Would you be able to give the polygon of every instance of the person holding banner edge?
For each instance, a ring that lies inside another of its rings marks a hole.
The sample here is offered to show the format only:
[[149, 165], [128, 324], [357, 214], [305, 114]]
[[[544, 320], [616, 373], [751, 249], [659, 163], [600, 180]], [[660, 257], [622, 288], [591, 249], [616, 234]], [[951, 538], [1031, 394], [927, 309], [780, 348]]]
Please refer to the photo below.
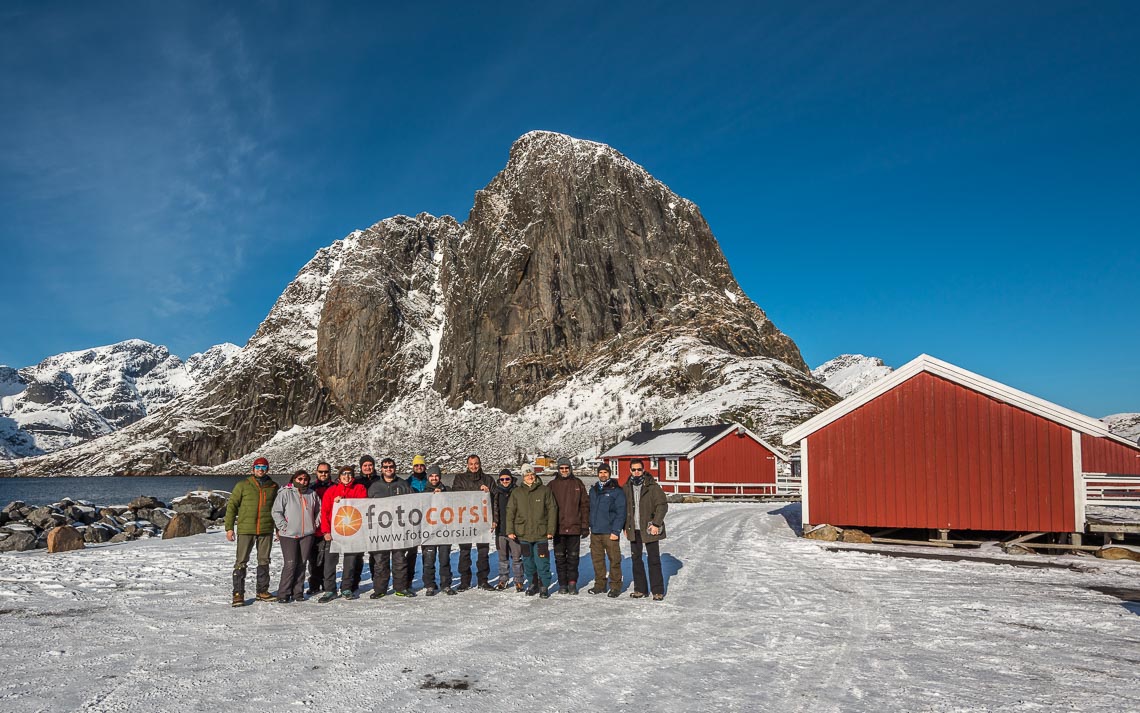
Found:
[[[355, 482], [354, 467], [350, 465], [344, 465], [339, 468], [338, 483], [330, 487], [322, 498], [321, 533], [326, 542], [332, 542], [332, 517], [335, 504], [345, 498], [363, 498], [368, 496], [364, 486]], [[360, 553], [344, 553], [344, 565], [342, 570], [341, 597], [348, 599], [356, 599], [359, 582], [356, 565], [364, 556]], [[325, 593], [318, 599], [318, 603], [327, 603], [337, 597], [336, 572], [341, 553], [330, 551], [325, 555], [324, 585]]]
[[[411, 576], [407, 569], [406, 548], [369, 551], [369, 565], [373, 582], [373, 592], [369, 595], [369, 599], [379, 599], [386, 595], [390, 575], [392, 580], [394, 593], [398, 596], [409, 597], [416, 596], [411, 588]], [[367, 489], [367, 498], [383, 498], [411, 494], [412, 490], [408, 484], [395, 474], [396, 463], [392, 458], [384, 458], [381, 462], [381, 477], [372, 480]]]
[[[445, 595], [455, 595], [456, 591], [452, 588], [451, 551], [451, 544], [425, 545], [421, 547], [422, 557], [422, 578], [425, 589], [425, 596], [435, 596], [441, 589]], [[423, 492], [427, 494], [442, 493], [449, 490], [442, 482], [442, 473], [439, 465], [433, 465], [427, 471], [427, 486]], [[439, 584], [436, 583], [436, 570], [437, 561], [439, 566]]]
[[[482, 469], [479, 455], [473, 454], [468, 456], [466, 471], [455, 476], [451, 490], [457, 492], [470, 491], [480, 491], [489, 493], [496, 483]], [[462, 592], [475, 586], [475, 580], [472, 576], [471, 567], [471, 552], [472, 544], [459, 544], [459, 585], [456, 590]], [[489, 562], [489, 543], [476, 543], [477, 559], [478, 589], [494, 591], [489, 582], [490, 567]]]

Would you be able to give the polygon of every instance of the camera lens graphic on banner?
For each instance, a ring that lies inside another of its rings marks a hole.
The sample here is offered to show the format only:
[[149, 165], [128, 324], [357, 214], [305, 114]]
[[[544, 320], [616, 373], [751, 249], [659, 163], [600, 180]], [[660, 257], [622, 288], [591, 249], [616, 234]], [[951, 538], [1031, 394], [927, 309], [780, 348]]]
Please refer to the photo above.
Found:
[[333, 521], [333, 528], [336, 534], [347, 537], [354, 535], [362, 528], [363, 520], [361, 512], [354, 507], [346, 505], [342, 505], [337, 511]]
[[335, 505], [331, 523], [333, 552], [366, 552], [448, 544], [489, 543], [494, 541], [492, 511], [489, 495], [483, 492], [448, 492], [404, 495], [384, 498], [353, 498], [342, 500]]

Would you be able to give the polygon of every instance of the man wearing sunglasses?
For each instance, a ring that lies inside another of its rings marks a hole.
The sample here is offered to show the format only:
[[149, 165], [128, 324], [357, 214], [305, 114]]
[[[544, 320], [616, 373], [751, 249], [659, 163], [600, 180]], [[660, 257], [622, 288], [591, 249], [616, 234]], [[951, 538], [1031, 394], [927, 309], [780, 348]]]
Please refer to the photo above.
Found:
[[[322, 537], [317, 537], [314, 543], [312, 554], [309, 560], [309, 588], [308, 595], [313, 596], [323, 591], [323, 580], [324, 558], [328, 551], [329, 543]], [[318, 502], [322, 500], [325, 492], [334, 484], [331, 475], [331, 466], [326, 462], [320, 462], [315, 469], [315, 482], [310, 486], [318, 498]]]
[[269, 565], [275, 526], [272, 514], [272, 507], [278, 491], [278, 485], [268, 475], [269, 463], [266, 458], [260, 457], [254, 460], [251, 477], [236, 484], [227, 505], [224, 523], [227, 540], [237, 542], [237, 554], [232, 576], [233, 580], [232, 607], [243, 606], [248, 562], [253, 548], [257, 548], [256, 600], [266, 602], [276, 601], [276, 597], [269, 593]]
[[[635, 458], [630, 465], [630, 476], [624, 487], [626, 499], [626, 533], [631, 545], [631, 558], [634, 581], [634, 591], [629, 594], [633, 598], [645, 598], [651, 590], [653, 601], [663, 600], [665, 593], [660, 557], [659, 541], [666, 538], [664, 520], [668, 507], [667, 499], [661, 488], [651, 474], [644, 472], [643, 462]], [[649, 575], [648, 585], [642, 554], [643, 547], [647, 555]]]
[[507, 512], [510, 496], [516, 485], [514, 477], [510, 470], [505, 468], [500, 471], [498, 482], [492, 492], [492, 496], [497, 523], [497, 527], [495, 532], [499, 566], [498, 579], [495, 589], [500, 592], [510, 587], [510, 574], [514, 575], [514, 587], [517, 592], [524, 592], [524, 579], [521, 544], [516, 540], [509, 539], [507, 529]]
[[[407, 569], [407, 558], [405, 548], [400, 549], [382, 550], [369, 552], [369, 564], [373, 581], [373, 591], [370, 595], [370, 599], [379, 599], [387, 593], [390, 576], [396, 596], [415, 597], [411, 587], [411, 577]], [[383, 498], [411, 494], [411, 487], [396, 475], [396, 464], [392, 458], [383, 458], [380, 465], [381, 477], [374, 479], [367, 488], [367, 498]]]

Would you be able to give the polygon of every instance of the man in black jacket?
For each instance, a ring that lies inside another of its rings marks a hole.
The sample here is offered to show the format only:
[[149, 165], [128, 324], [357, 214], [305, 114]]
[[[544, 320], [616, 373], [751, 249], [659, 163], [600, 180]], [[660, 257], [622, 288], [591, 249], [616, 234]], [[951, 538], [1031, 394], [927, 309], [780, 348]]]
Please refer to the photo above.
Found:
[[[369, 552], [369, 565], [373, 580], [373, 591], [370, 595], [370, 599], [379, 599], [387, 593], [389, 578], [391, 575], [395, 596], [415, 597], [411, 587], [411, 576], [407, 568], [407, 561], [404, 548], [399, 548]], [[381, 477], [375, 479], [368, 485], [367, 492], [369, 498], [382, 498], [410, 494], [412, 491], [408, 483], [397, 476], [395, 471], [396, 465], [392, 458], [384, 458], [381, 462]]]
[[[354, 478], [354, 483], [361, 485], [367, 490], [370, 485], [380, 478], [376, 472], [374, 457], [366, 454], [361, 457], [359, 461], [359, 467], [360, 473]], [[362, 554], [354, 560], [354, 569], [355, 581], [358, 583], [362, 581], [362, 575], [365, 557]]]
[[[482, 471], [479, 455], [472, 454], [467, 459], [467, 467], [465, 472], [456, 475], [452, 487], [452, 491], [485, 492], [489, 494], [496, 483]], [[470, 556], [472, 544], [459, 544], [459, 561], [458, 565], [460, 582], [457, 591], [465, 591], [474, 586], [475, 581], [472, 577]], [[489, 583], [489, 543], [477, 543], [477, 569], [479, 589], [495, 591]]]

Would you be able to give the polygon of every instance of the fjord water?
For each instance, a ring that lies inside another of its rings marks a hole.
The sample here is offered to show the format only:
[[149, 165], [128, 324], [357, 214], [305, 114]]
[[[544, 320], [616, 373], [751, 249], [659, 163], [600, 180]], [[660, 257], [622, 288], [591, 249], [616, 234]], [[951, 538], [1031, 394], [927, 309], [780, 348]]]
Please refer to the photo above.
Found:
[[[209, 476], [194, 475], [190, 476], [116, 476], [94, 477], [65, 476], [57, 477], [22, 477], [0, 478], [0, 508], [13, 500], [21, 500], [31, 505], [41, 505], [55, 503], [66, 497], [75, 500], [86, 500], [98, 505], [124, 505], [134, 498], [143, 495], [153, 496], [166, 503], [193, 490], [217, 490], [232, 491], [235, 484], [249, 476]], [[278, 483], [287, 483], [287, 476], [279, 475], [274, 477]]]

